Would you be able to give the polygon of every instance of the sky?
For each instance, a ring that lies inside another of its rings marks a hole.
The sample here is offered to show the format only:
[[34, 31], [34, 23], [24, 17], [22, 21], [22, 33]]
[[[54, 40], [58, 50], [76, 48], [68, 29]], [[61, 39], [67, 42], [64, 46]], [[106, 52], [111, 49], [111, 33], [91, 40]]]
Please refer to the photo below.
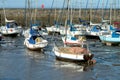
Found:
[[[120, 2], [120, 0], [70, 0], [71, 2], [70, 3], [70, 7], [79, 8], [110, 8], [112, 5], [112, 8], [120, 8], [120, 4], [119, 6]], [[34, 1], [37, 1], [37, 7], [40, 8], [41, 8], [41, 5], [44, 4], [44, 8], [54, 8], [52, 7], [57, 8], [62, 8], [63, 6], [64, 0], [30, 0], [31, 2], [32, 7], [36, 7], [36, 2]], [[2, 7], [9, 8], [25, 8], [25, 0], [0, 0], [0, 5], [1, 9]], [[67, 0], [64, 1], [67, 2]]]

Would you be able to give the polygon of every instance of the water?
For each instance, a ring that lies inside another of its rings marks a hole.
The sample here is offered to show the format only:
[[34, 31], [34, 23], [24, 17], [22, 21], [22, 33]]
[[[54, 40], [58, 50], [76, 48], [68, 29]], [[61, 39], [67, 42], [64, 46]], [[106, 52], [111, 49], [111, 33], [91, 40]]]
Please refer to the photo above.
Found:
[[[17, 37], [13, 38], [9, 37], [5, 37], [5, 40], [9, 41], [9, 43], [3, 44], [0, 47], [0, 80], [120, 80], [120, 76], [119, 78], [120, 72], [120, 47], [118, 46], [108, 46], [102, 45], [99, 41], [98, 43], [94, 43], [94, 41], [90, 41], [91, 43], [89, 46], [90, 49], [93, 54], [95, 55], [94, 58], [97, 62], [96, 64], [87, 66], [88, 65], [82, 65], [78, 63], [68, 62], [57, 60], [56, 59], [52, 51], [52, 43], [55, 42], [50, 39], [52, 38], [51, 36], [47, 37], [47, 38], [49, 42], [49, 45], [41, 51], [32, 51], [27, 49], [23, 44], [24, 38], [22, 37]], [[58, 41], [59, 43], [59, 38]]]

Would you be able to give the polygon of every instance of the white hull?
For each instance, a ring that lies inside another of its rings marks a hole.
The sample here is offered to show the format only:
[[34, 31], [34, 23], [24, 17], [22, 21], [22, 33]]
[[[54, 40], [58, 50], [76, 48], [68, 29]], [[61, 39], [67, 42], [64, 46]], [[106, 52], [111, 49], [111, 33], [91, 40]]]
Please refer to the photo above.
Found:
[[[66, 37], [62, 37], [62, 40], [64, 44], [77, 45], [81, 45], [85, 44], [86, 40], [85, 41], [82, 37], [78, 39], [74, 40], [71, 39], [71, 36], [67, 36], [67, 39]], [[66, 38], [66, 39], [65, 40], [65, 38]]]
[[64, 28], [63, 26], [55, 27], [57, 26], [53, 26], [49, 27], [46, 27], [48, 33], [51, 32], [60, 32], [60, 30]]
[[21, 32], [21, 28], [6, 28], [6, 26], [2, 26], [1, 29], [1, 33], [4, 35], [10, 35], [19, 34]]
[[86, 28], [82, 25], [76, 25], [78, 24], [74, 25], [75, 30], [70, 31], [70, 28], [66, 29], [68, 30], [66, 31], [65, 27], [61, 29], [60, 28], [60, 33], [61, 35], [65, 35], [67, 31], [67, 34], [76, 35], [85, 35], [86, 33]]
[[56, 51], [54, 51], [55, 55], [60, 58], [62, 58], [74, 60], [84, 60], [84, 55], [80, 55], [68, 54], [60, 53]]
[[[66, 53], [59, 50], [59, 48], [55, 47], [54, 46], [53, 51], [56, 57], [66, 59], [79, 61], [84, 60], [86, 59], [84, 58], [87, 53], [84, 54], [80, 53], [71, 53], [73, 54], [69, 53]], [[89, 52], [88, 56], [91, 57], [92, 56]]]
[[[22, 35], [26, 38], [29, 38], [31, 36], [30, 31], [30, 29], [26, 29], [28, 30], [23, 31]], [[38, 30], [39, 34], [44, 35], [42, 36], [48, 35], [47, 31], [46, 33], [45, 30]]]
[[42, 42], [40, 42], [33, 44], [29, 43], [28, 39], [29, 41], [29, 38], [26, 38], [24, 42], [24, 45], [28, 48], [32, 50], [36, 50], [41, 49], [47, 46], [48, 43], [47, 40], [42, 40]]

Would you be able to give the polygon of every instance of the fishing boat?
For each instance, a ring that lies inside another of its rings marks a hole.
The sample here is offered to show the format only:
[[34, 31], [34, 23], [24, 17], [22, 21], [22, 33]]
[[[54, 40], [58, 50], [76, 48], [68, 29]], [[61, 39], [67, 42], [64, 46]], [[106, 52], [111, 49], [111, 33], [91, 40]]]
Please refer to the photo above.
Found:
[[40, 35], [33, 35], [33, 33], [30, 37], [26, 38], [25, 37], [24, 44], [28, 49], [35, 50], [39, 50], [47, 46], [48, 42], [46, 39], [45, 39]]

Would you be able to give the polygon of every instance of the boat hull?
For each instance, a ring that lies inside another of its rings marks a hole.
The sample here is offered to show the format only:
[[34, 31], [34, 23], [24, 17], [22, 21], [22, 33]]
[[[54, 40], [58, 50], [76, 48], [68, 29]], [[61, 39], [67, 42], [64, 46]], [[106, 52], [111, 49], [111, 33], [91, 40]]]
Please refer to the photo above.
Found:
[[1, 31], [2, 35], [9, 36], [10, 34], [10, 36], [14, 35], [15, 36], [20, 33], [21, 30], [17, 28], [9, 28], [1, 27]]
[[[72, 53], [72, 54], [64, 52], [59, 52], [61, 51], [57, 48], [55, 46], [53, 50], [56, 57], [57, 58], [66, 60], [79, 61], [88, 61], [92, 59], [93, 58], [93, 54], [89, 53], [90, 54], [84, 53], [86, 54], [78, 53]], [[70, 49], [71, 49], [71, 48], [70, 47]]]
[[113, 43], [115, 44], [120, 43], [120, 37], [116, 38], [114, 38], [110, 36], [99, 36], [101, 41], [104, 43], [106, 42]]
[[24, 44], [28, 49], [34, 50], [38, 50], [42, 49], [47, 46], [48, 43], [47, 40], [45, 40], [39, 43], [33, 44], [29, 43], [28, 39], [25, 39]]
[[65, 40], [65, 37], [62, 37], [62, 40], [64, 44], [69, 45], [81, 45], [86, 44], [86, 41], [81, 39], [73, 40], [72, 41], [71, 37], [67, 37]]

